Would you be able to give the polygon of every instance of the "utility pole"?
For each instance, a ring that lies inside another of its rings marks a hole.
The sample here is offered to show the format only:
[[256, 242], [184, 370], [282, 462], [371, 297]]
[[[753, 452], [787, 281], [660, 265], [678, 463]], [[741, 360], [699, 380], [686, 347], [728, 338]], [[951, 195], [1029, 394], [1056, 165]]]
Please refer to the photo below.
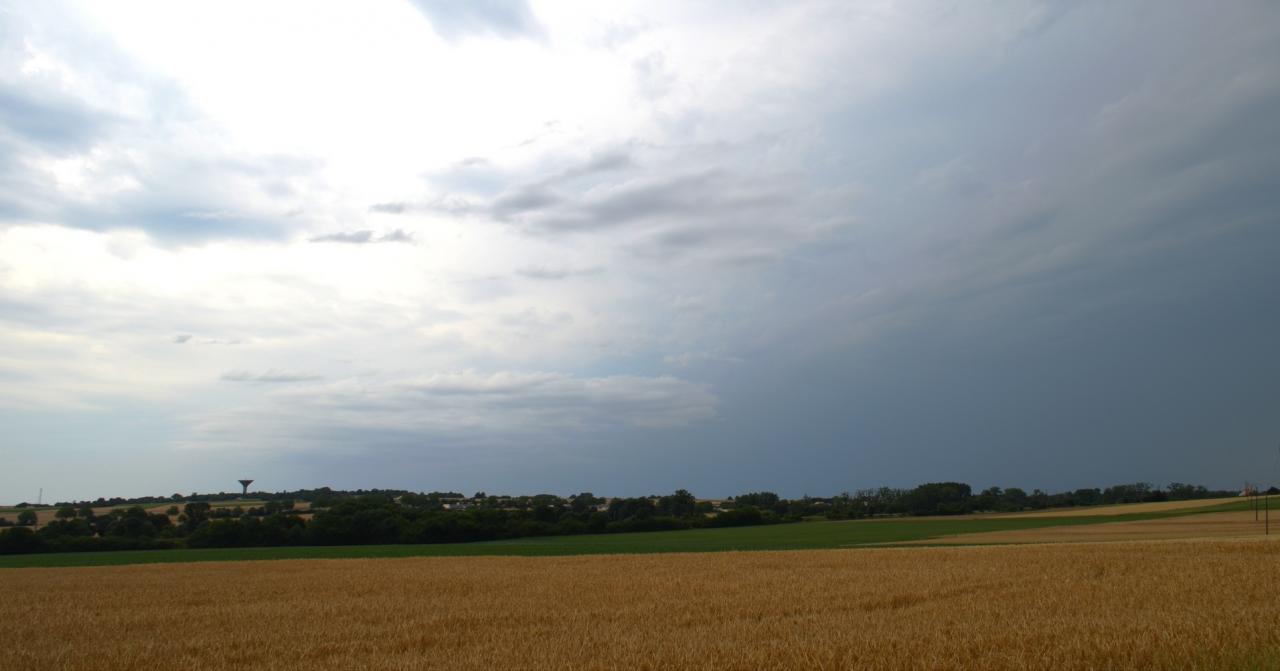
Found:
[[1248, 484], [1245, 486], [1249, 487], [1249, 491], [1252, 505], [1255, 516], [1255, 522], [1259, 520], [1259, 514], [1257, 498], [1257, 494], [1256, 487], [1251, 487]]

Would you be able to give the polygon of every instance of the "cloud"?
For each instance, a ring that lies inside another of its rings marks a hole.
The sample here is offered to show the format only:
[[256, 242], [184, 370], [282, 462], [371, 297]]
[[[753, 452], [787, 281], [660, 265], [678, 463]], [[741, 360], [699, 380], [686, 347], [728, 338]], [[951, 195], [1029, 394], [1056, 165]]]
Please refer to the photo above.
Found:
[[388, 233], [383, 234], [377, 241], [385, 243], [390, 242], [412, 243], [414, 240], [413, 234], [400, 229], [396, 229]]
[[632, 152], [625, 148], [614, 147], [595, 153], [584, 162], [577, 165], [571, 165], [567, 167], [551, 179], [552, 182], [560, 182], [588, 176], [592, 176], [637, 167]]
[[253, 373], [243, 370], [235, 370], [224, 373], [220, 378], [225, 381], [264, 383], [283, 383], [306, 382], [320, 380], [324, 377], [317, 374], [285, 370], [270, 369], [261, 373]]
[[[848, 216], [839, 211], [853, 205], [854, 193], [844, 189], [820, 189], [795, 174], [748, 175], [717, 167], [691, 171], [625, 171], [614, 179], [598, 182], [577, 193], [544, 181], [516, 186], [495, 198], [489, 206], [490, 217], [535, 235], [607, 235], [631, 254], [659, 258], [701, 257], [739, 264], [775, 260], [797, 245], [837, 231], [848, 223]], [[619, 170], [630, 163], [618, 163]]]
[[663, 356], [663, 363], [669, 366], [682, 367], [687, 367], [701, 363], [728, 363], [737, 364], [744, 363], [745, 360], [739, 357], [727, 355], [720, 351], [710, 352], [684, 352], [679, 354], [667, 355]]
[[119, 120], [113, 113], [92, 108], [80, 100], [62, 93], [43, 90], [19, 89], [0, 85], [0, 131], [44, 150], [61, 154], [85, 149], [109, 130]]
[[445, 39], [454, 40], [471, 35], [491, 34], [505, 38], [523, 38], [542, 39], [546, 30], [540, 25], [528, 4], [525, 0], [477, 0], [459, 3], [446, 0], [410, 0], [414, 7], [428, 19], [436, 33]]
[[503, 220], [543, 211], [555, 204], [562, 202], [564, 198], [544, 184], [532, 184], [519, 187], [503, 194], [494, 200], [491, 207], [494, 217]]
[[341, 232], [314, 237], [310, 238], [310, 242], [335, 242], [355, 244], [362, 244], [374, 242], [374, 233], [370, 230], [360, 230], [349, 232]]
[[93, 230], [143, 229], [161, 241], [186, 243], [219, 238], [280, 238], [300, 204], [319, 166], [305, 157], [229, 150], [222, 129], [205, 116], [177, 83], [147, 69], [122, 52], [97, 28], [87, 26], [83, 18], [51, 6], [23, 14], [6, 13], [16, 26], [0, 34], [0, 149], [8, 160], [0, 159], [0, 222], [46, 221]]
[[600, 274], [604, 269], [600, 267], [595, 267], [578, 269], [564, 268], [532, 267], [516, 270], [517, 275], [531, 279], [540, 280], [561, 280], [573, 277], [591, 276]]
[[376, 235], [370, 230], [362, 230], [347, 232], [341, 232], [312, 237], [308, 240], [314, 243], [331, 242], [353, 244], [398, 243], [412, 243], [414, 239], [413, 234], [400, 229], [396, 229], [381, 235]]
[[[210, 413], [193, 419], [192, 447], [210, 447], [238, 441], [238, 436], [255, 435], [279, 449], [297, 449], [314, 436], [355, 431], [388, 431], [417, 436], [419, 441], [490, 441], [490, 445], [570, 439], [576, 433], [594, 433], [624, 427], [643, 430], [681, 427], [715, 418], [717, 399], [708, 386], [669, 376], [650, 377], [626, 375], [579, 377], [561, 373], [508, 371], [489, 374], [465, 371], [404, 378], [346, 379], [324, 384], [304, 384], [268, 394], [260, 407]], [[314, 377], [275, 371], [257, 375], [238, 370], [222, 376], [225, 380], [259, 382], [307, 382]]]
[[[445, 40], [428, 39], [409, 5], [334, 10], [298, 29], [286, 54], [256, 5], [200, 5], [200, 19], [139, 21], [125, 3], [84, 3], [103, 31], [76, 30], [68, 6], [38, 2], [0, 23], [0, 376], [23, 382], [0, 387], [0, 425], [32, 427], [12, 444], [97, 444], [109, 415], [177, 427], [172, 441], [120, 422], [119, 443], [144, 442], [263, 447], [358, 455], [368, 470], [309, 470], [307, 487], [340, 474], [359, 486], [387, 486], [387, 477], [470, 477], [519, 489], [560, 483], [629, 491], [669, 486], [673, 462], [697, 492], [772, 487], [799, 493], [942, 478], [1005, 486], [1069, 486], [1197, 472], [1224, 483], [1249, 469], [1247, 448], [1274, 432], [1276, 303], [1280, 158], [1280, 4], [1177, 2], [1159, 14], [1121, 3], [927, 8], [814, 2], [636, 5], [584, 4], [568, 22], [517, 3], [514, 21], [489, 5], [419, 4]], [[203, 35], [230, 35], [241, 45], [211, 67]], [[342, 254], [353, 245], [412, 241], [392, 254]], [[40, 427], [38, 410], [76, 408]], [[156, 68], [132, 67], [113, 42]], [[424, 469], [405, 476], [392, 451]], [[29, 449], [29, 463], [67, 463]], [[533, 45], [484, 37], [550, 38]]]

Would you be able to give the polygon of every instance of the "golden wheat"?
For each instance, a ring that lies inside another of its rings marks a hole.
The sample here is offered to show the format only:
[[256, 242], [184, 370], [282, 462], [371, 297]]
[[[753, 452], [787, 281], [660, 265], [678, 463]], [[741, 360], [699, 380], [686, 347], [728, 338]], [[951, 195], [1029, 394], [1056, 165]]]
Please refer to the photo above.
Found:
[[9, 642], [0, 653], [2, 669], [556, 669], [587, 668], [645, 669], [888, 668], [957, 669], [1149, 669], [1270, 667], [1280, 646], [1280, 590], [1276, 582], [1280, 544], [1263, 539], [993, 547], [524, 558], [496, 557], [276, 561], [0, 571], [0, 614]]

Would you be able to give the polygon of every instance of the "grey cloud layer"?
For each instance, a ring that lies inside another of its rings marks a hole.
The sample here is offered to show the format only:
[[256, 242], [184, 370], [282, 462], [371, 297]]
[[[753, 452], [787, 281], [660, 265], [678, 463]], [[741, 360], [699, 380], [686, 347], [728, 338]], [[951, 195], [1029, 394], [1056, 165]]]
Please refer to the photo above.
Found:
[[348, 232], [342, 232], [312, 237], [310, 242], [332, 242], [354, 244], [389, 243], [399, 242], [404, 243], [413, 243], [413, 234], [400, 229], [396, 229], [378, 236], [372, 231], [368, 229]]
[[[848, 224], [855, 194], [846, 188], [821, 186], [800, 173], [775, 170], [754, 174], [725, 167], [756, 147], [753, 141], [731, 148], [707, 146], [688, 154], [657, 150], [608, 148], [563, 168], [552, 175], [524, 182], [512, 174], [513, 183], [489, 198], [447, 193], [416, 206], [404, 201], [372, 205], [374, 211], [397, 214], [419, 210], [458, 216], [479, 217], [513, 226], [537, 236], [588, 235], [612, 236], [611, 241], [634, 254], [655, 257], [698, 256], [736, 262], [751, 262], [778, 258], [794, 246], [816, 239]], [[447, 176], [441, 182], [449, 185], [457, 181]]]
[[[672, 377], [615, 376], [586, 378], [554, 373], [517, 372], [488, 374], [464, 372], [403, 379], [341, 380], [326, 384], [296, 386], [270, 395], [266, 407], [205, 414], [196, 420], [197, 431], [190, 447], [230, 447], [245, 435], [261, 436], [258, 446], [289, 450], [301, 434], [362, 430], [434, 436], [437, 441], [507, 448], [522, 443], [541, 444], [550, 439], [569, 439], [579, 432], [596, 433], [623, 427], [660, 428], [685, 426], [714, 418], [717, 399], [706, 386]], [[258, 375], [242, 372], [229, 373], [224, 379], [257, 382], [304, 382], [315, 378], [271, 371]], [[323, 446], [327, 449], [344, 449], [340, 444]]]

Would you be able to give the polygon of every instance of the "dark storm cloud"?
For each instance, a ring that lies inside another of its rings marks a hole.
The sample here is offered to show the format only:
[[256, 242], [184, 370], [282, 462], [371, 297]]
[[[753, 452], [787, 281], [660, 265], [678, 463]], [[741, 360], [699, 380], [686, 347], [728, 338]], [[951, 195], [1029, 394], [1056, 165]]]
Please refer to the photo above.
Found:
[[475, 34], [492, 34], [506, 38], [525, 38], [542, 39], [545, 32], [525, 0], [475, 0], [468, 2], [450, 2], [446, 0], [410, 0], [411, 4], [429, 20], [435, 32], [444, 38], [452, 40]]
[[[1192, 3], [1154, 19], [1128, 6], [1091, 6], [1058, 18], [1053, 26], [1021, 41], [1003, 69], [963, 63], [946, 110], [923, 103], [914, 89], [910, 101], [881, 100], [909, 128], [935, 128], [926, 145], [878, 121], [891, 145], [861, 147], [886, 159], [862, 177], [871, 195], [859, 203], [861, 226], [793, 264], [773, 284], [785, 296], [807, 291], [805, 300], [779, 306], [748, 359], [764, 364], [724, 381], [743, 431], [765, 460], [776, 460], [763, 446], [784, 441], [862, 485], [956, 478], [975, 483], [1060, 488], [1146, 479], [1160, 483], [1191, 478], [1226, 487], [1259, 472], [1258, 455], [1275, 449], [1278, 362], [1268, 343], [1279, 331], [1280, 277], [1280, 175], [1280, 77], [1275, 8], [1242, 4], [1224, 15]], [[1041, 85], [1031, 75], [1090, 43], [1085, 61]], [[1008, 91], [1004, 99], [958, 96], [965, 91]], [[1008, 116], [1019, 93], [1029, 97], [1027, 114]], [[1099, 75], [1092, 60], [1125, 64]], [[1098, 25], [1125, 26], [1097, 40]], [[872, 113], [860, 108], [849, 117], [866, 122]]]

